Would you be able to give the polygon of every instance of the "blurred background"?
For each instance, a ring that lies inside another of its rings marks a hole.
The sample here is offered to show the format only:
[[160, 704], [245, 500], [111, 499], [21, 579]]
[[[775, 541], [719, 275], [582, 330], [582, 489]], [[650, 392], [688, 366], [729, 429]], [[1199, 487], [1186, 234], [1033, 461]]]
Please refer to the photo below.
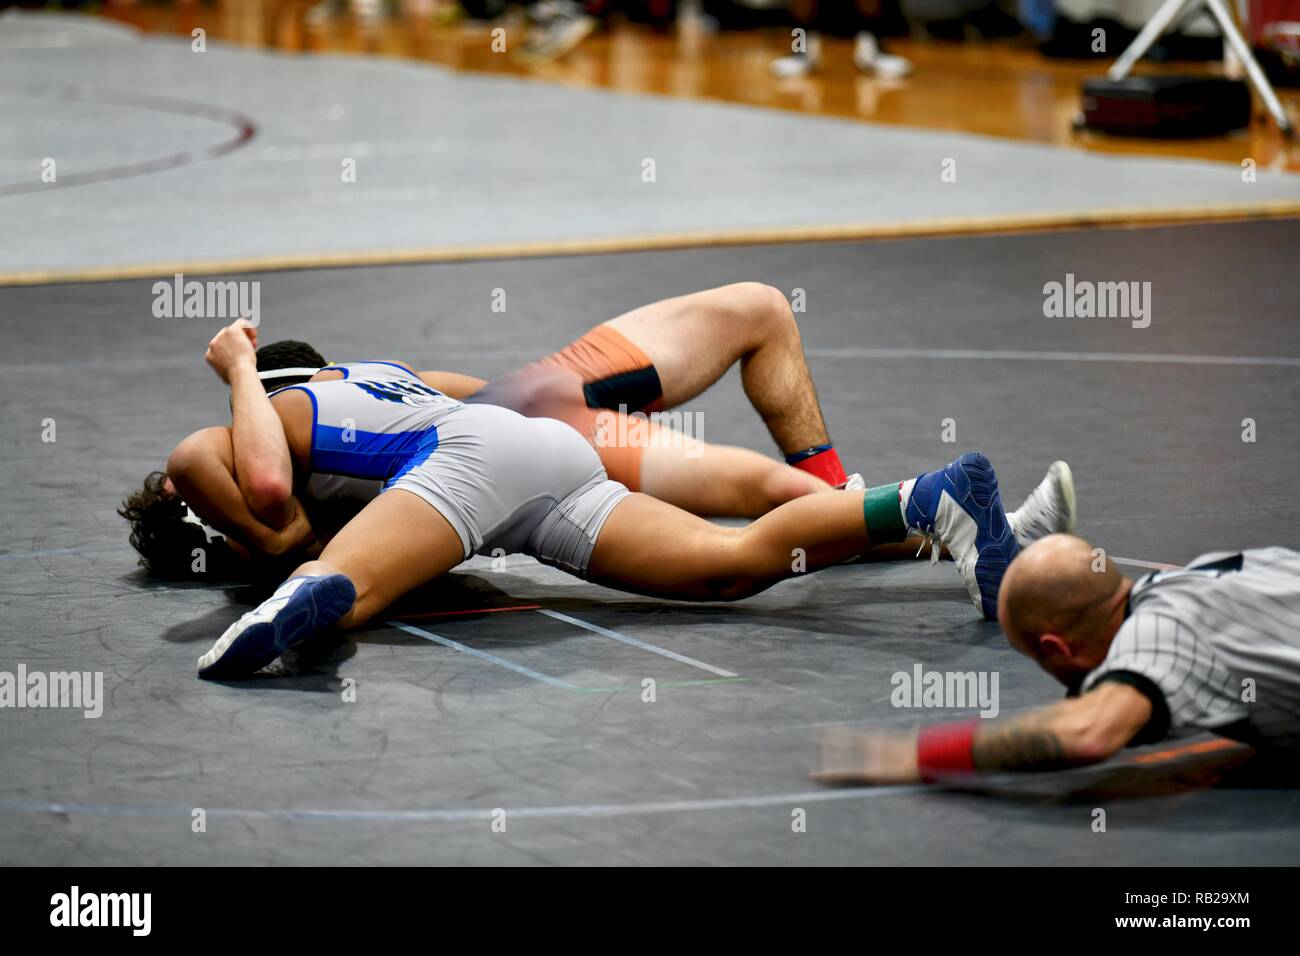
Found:
[[[1257, 116], [1248, 129], [1230, 136], [1170, 140], [1153, 137], [1116, 137], [1071, 129], [1083, 79], [1101, 74], [1160, 6], [1161, 0], [588, 0], [179, 0], [61, 0], [53, 3], [0, 3], [30, 10], [74, 10], [126, 24], [150, 33], [187, 35], [201, 27], [211, 40], [289, 52], [361, 53], [429, 61], [459, 70], [524, 76], [560, 84], [726, 101], [933, 129], [956, 130], [1097, 151], [1185, 156], [1237, 163], [1246, 154], [1265, 167], [1300, 169], [1300, 161], [1272, 123]], [[1300, 101], [1300, 0], [1249, 0], [1235, 8], [1258, 58], [1290, 110]], [[1192, 9], [1156, 42], [1141, 69], [1194, 75], [1224, 73], [1224, 45], [1217, 24], [1202, 10]]]
[[[966, 234], [1110, 224], [1151, 224], [1300, 214], [1300, 154], [1278, 121], [1300, 104], [1300, 0], [1186, 0], [1127, 80], [1098, 82], [1159, 7], [1160, 0], [289, 0], [59, 0], [70, 5], [11, 5], [0, 14], [0, 200], [0, 282], [13, 284], [210, 272], [694, 247], [721, 244]], [[1270, 116], [1260, 82], [1248, 85], [1204, 2], [1236, 17], [1285, 104]]]

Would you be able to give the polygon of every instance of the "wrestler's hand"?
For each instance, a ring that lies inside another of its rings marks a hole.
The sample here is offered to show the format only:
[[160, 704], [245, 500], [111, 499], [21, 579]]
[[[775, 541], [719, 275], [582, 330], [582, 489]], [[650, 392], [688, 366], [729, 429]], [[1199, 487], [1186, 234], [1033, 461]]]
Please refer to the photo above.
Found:
[[316, 534], [300, 501], [295, 497], [290, 498], [289, 503], [293, 510], [289, 523], [275, 533], [271, 540], [264, 546], [263, 552], [271, 556], [281, 556], [306, 550], [310, 551], [317, 542]]
[[241, 318], [223, 329], [209, 342], [205, 356], [206, 361], [222, 381], [229, 384], [233, 370], [240, 365], [256, 366], [257, 330], [246, 320]]
[[877, 731], [832, 727], [824, 730], [819, 739], [816, 765], [812, 773], [813, 779], [826, 784], [899, 784], [920, 782], [917, 757], [917, 731]]

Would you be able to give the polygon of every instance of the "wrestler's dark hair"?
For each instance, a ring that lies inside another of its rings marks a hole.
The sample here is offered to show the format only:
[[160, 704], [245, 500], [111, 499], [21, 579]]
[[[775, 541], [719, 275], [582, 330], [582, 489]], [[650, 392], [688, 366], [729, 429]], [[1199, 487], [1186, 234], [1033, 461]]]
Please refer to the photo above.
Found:
[[300, 367], [323, 367], [328, 363], [315, 348], [307, 343], [295, 340], [281, 340], [260, 347], [256, 353], [257, 371], [264, 371], [283, 368]]
[[[130, 544], [140, 556], [139, 564], [151, 576], [175, 580], [186, 579], [227, 580], [241, 577], [237, 568], [244, 562], [221, 540], [209, 541], [202, 528], [186, 520], [188, 508], [178, 495], [163, 492], [167, 475], [161, 471], [153, 471], [145, 479], [141, 488], [128, 495], [117, 512], [131, 525]], [[203, 549], [202, 570], [196, 571], [195, 549]]]
[[[328, 364], [321, 354], [310, 344], [295, 340], [284, 340], [264, 345], [256, 351], [256, 364], [259, 372], [289, 368], [319, 368]], [[265, 387], [269, 390], [297, 381], [285, 379], [265, 383]]]

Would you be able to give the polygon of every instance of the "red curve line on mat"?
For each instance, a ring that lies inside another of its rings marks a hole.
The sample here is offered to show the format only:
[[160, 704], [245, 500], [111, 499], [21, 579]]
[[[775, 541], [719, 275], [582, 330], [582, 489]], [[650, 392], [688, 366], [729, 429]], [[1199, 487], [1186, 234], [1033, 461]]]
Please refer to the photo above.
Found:
[[[243, 146], [255, 136], [258, 126], [248, 117], [233, 111], [203, 103], [158, 96], [148, 96], [108, 91], [96, 91], [80, 87], [66, 86], [50, 90], [32, 87], [17, 87], [22, 92], [37, 92], [39, 98], [130, 107], [204, 119], [233, 127], [237, 133], [232, 139], [203, 149], [188, 150], [151, 160], [111, 167], [61, 178], [52, 183], [34, 182], [0, 184], [0, 197], [73, 187], [94, 183], [140, 176], [220, 157]], [[0, 88], [1, 96], [16, 88]]]

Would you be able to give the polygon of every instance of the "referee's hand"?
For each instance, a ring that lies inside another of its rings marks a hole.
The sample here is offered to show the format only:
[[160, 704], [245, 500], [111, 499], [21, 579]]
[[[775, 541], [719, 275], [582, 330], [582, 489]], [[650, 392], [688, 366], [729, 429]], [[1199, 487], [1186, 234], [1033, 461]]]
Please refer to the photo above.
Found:
[[816, 763], [812, 772], [813, 779], [825, 784], [838, 785], [863, 784], [879, 785], [913, 783], [920, 782], [917, 755], [917, 731], [878, 731], [831, 727], [821, 731], [818, 742]]

